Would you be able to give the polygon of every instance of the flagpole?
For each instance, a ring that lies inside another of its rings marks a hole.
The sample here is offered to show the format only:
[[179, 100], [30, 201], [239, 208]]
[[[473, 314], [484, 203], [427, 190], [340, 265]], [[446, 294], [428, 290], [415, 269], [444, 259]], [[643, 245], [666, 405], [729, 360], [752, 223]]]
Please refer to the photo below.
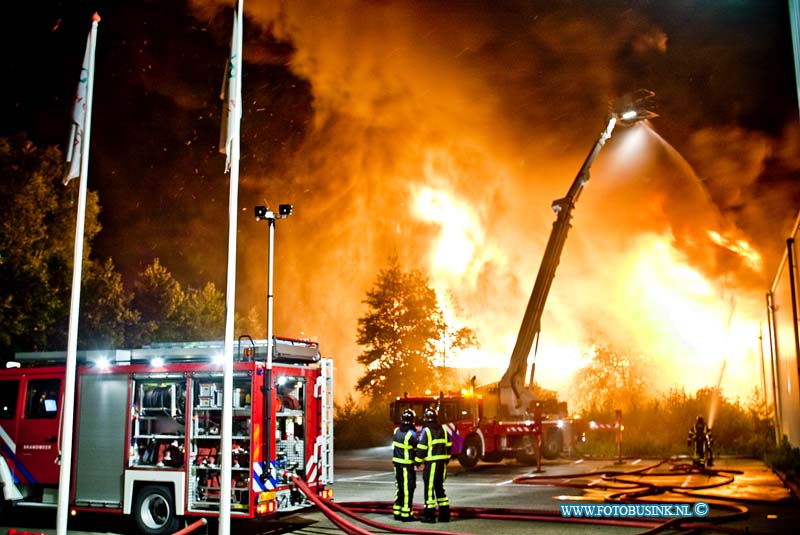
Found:
[[67, 535], [67, 528], [72, 460], [73, 433], [77, 356], [78, 321], [79, 317], [86, 203], [91, 122], [96, 41], [98, 24], [101, 19], [96, 12], [92, 18], [92, 25], [89, 42], [90, 51], [89, 56], [84, 132], [81, 138], [81, 154], [79, 192], [74, 246], [73, 271], [68, 336], [68, 343], [62, 414], [60, 469], [57, 509], [57, 535]]
[[240, 154], [240, 129], [242, 110], [241, 88], [242, 76], [242, 48], [243, 0], [239, 0], [235, 14], [234, 43], [236, 47], [232, 50], [231, 65], [234, 73], [233, 86], [228, 104], [230, 107], [230, 99], [234, 99], [235, 108], [228, 111], [234, 113], [233, 126], [233, 137], [230, 149], [230, 165], [229, 224], [226, 305], [226, 317], [224, 351], [222, 428], [221, 433], [221, 465], [219, 535], [230, 535], [230, 523], [232, 475], [232, 434], [233, 352], [236, 269], [239, 164]]

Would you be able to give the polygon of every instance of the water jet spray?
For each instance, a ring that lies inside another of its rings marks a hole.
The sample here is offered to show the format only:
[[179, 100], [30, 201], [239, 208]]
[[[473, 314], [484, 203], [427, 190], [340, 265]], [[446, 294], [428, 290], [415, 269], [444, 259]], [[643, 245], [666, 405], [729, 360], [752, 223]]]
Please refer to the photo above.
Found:
[[721, 384], [727, 364], [729, 338], [731, 324], [735, 309], [735, 300], [734, 296], [731, 296], [729, 307], [729, 313], [726, 328], [725, 346], [723, 348], [723, 358], [721, 367], [717, 382], [713, 394], [711, 404], [709, 411], [708, 422], [709, 429], [713, 429], [718, 408], [721, 389]]

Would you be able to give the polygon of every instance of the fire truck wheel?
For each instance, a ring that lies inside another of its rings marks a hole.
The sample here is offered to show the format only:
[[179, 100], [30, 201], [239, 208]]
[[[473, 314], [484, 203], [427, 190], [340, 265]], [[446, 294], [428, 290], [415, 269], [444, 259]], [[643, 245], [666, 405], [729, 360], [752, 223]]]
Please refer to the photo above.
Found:
[[520, 464], [528, 466], [535, 465], [537, 462], [537, 452], [534, 438], [529, 435], [523, 437], [522, 448], [516, 452], [515, 457]]
[[136, 499], [133, 512], [139, 532], [149, 535], [163, 535], [173, 533], [179, 529], [179, 520], [176, 515], [173, 496], [169, 488], [159, 485], [151, 485], [141, 488]]
[[464, 445], [461, 453], [458, 458], [460, 464], [466, 468], [471, 468], [475, 466], [482, 455], [481, 448], [481, 443], [479, 437], [475, 435], [471, 435], [464, 440]]
[[563, 448], [563, 437], [561, 431], [557, 429], [553, 429], [545, 433], [545, 434], [542, 446], [542, 457], [545, 459], [552, 460], [558, 458]]

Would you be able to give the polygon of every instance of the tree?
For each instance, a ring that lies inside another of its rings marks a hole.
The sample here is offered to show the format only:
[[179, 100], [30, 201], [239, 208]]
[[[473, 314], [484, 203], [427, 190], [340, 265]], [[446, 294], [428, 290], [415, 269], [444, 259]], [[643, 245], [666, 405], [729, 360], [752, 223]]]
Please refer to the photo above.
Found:
[[474, 335], [470, 329], [453, 330], [448, 328], [439, 305], [435, 291], [430, 287], [427, 277], [417, 270], [405, 272], [400, 269], [397, 258], [390, 258], [388, 267], [380, 271], [374, 287], [367, 292], [367, 298], [363, 301], [368, 307], [367, 313], [358, 320], [357, 343], [366, 348], [356, 360], [366, 367], [366, 373], [357, 381], [357, 390], [375, 400], [383, 401], [392, 396], [408, 391], [434, 389], [450, 378], [441, 376], [448, 373], [446, 369], [434, 367], [440, 348], [448, 346], [453, 349], [474, 343]]
[[[77, 182], [63, 187], [63, 157], [56, 147], [42, 149], [34, 145], [23, 133], [9, 138], [0, 138], [0, 212], [2, 219], [0, 230], [0, 326], [0, 351], [4, 356], [19, 351], [54, 349], [66, 347], [66, 333], [69, 310], [76, 210]], [[84, 266], [89, 263], [90, 243], [100, 229], [97, 219], [99, 211], [96, 192], [88, 192], [85, 225]]]
[[[225, 296], [212, 282], [208, 282], [202, 289], [183, 289], [182, 285], [162, 263], [157, 257], [138, 277], [134, 284], [134, 294], [132, 302], [136, 314], [141, 315], [141, 320], [127, 336], [129, 346], [134, 347], [153, 342], [173, 342], [222, 339], [224, 335], [226, 302]], [[254, 309], [250, 309], [244, 317], [238, 315], [233, 319], [237, 333], [252, 334], [260, 330], [258, 315]]]
[[199, 340], [222, 339], [224, 335], [225, 315], [225, 296], [212, 282], [208, 282], [202, 290], [189, 290], [182, 304], [180, 315], [184, 320], [183, 329], [183, 340]]
[[625, 352], [605, 344], [595, 344], [590, 351], [591, 360], [589, 364], [577, 372], [576, 390], [583, 410], [591, 414], [608, 414], [617, 409], [626, 409], [638, 400], [643, 398], [647, 388], [646, 375], [643, 357], [629, 352]]
[[235, 317], [235, 331], [242, 335], [246, 334], [254, 338], [266, 338], [266, 328], [264, 316], [254, 307], [250, 307], [243, 316], [238, 314]]
[[128, 333], [138, 324], [140, 316], [131, 306], [132, 297], [124, 288], [121, 275], [116, 271], [112, 259], [107, 259], [105, 263], [91, 262], [83, 282], [79, 328], [79, 345], [83, 348], [117, 348], [126, 346]]
[[155, 258], [138, 277], [134, 284], [134, 292], [133, 305], [141, 316], [143, 342], [157, 341], [162, 342], [169, 342], [181, 340], [180, 329], [183, 319], [181, 314], [186, 295], [181, 286], [168, 269], [161, 264], [159, 258]]
[[[62, 155], [56, 147], [41, 149], [21, 134], [7, 138], [0, 138], [0, 309], [0, 356], [9, 357], [18, 351], [61, 350], [66, 348], [71, 295], [75, 224], [77, 213], [77, 180], [65, 187], [62, 182], [64, 168]], [[199, 290], [186, 291], [157, 258], [137, 278], [134, 295], [127, 290], [111, 259], [101, 262], [91, 258], [91, 242], [101, 229], [98, 219], [100, 210], [97, 193], [88, 191], [86, 204], [78, 349], [132, 347], [153, 341], [179, 341], [221, 338], [224, 330], [225, 298], [211, 282]], [[251, 309], [246, 316], [235, 320], [249, 333], [258, 326], [257, 314]]]

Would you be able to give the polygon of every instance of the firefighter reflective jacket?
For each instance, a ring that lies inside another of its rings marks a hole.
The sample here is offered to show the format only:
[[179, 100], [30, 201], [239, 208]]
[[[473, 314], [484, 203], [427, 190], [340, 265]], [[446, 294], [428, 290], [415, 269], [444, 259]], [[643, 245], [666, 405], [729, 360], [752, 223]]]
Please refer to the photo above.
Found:
[[418, 442], [417, 435], [413, 427], [407, 428], [404, 426], [399, 426], [395, 431], [393, 442], [393, 462], [401, 464], [414, 464], [413, 454]]
[[440, 460], [449, 461], [452, 443], [449, 429], [443, 425], [432, 427], [426, 427], [421, 431], [417, 447], [415, 459], [417, 463]]
[[708, 428], [706, 424], [701, 422], [699, 422], [690, 429], [688, 437], [688, 441], [690, 445], [697, 440], [706, 441], [708, 437]]

